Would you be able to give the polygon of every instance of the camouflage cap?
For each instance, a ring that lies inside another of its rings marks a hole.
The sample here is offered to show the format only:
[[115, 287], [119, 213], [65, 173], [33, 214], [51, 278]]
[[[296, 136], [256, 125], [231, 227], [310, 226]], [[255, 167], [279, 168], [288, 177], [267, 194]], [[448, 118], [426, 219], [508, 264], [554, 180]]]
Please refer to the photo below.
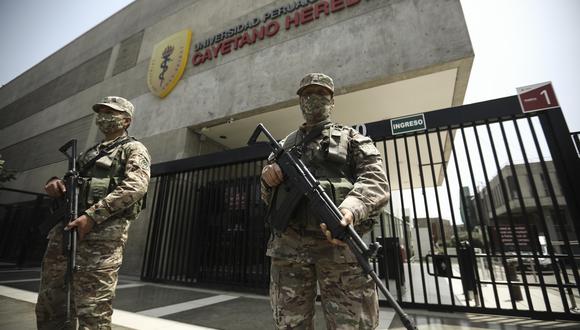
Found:
[[97, 103], [92, 106], [93, 111], [98, 112], [100, 106], [106, 106], [118, 111], [124, 112], [128, 114], [132, 119], [134, 111], [134, 105], [126, 99], [121, 97], [115, 96], [107, 96]]
[[322, 73], [309, 73], [302, 79], [300, 83], [300, 87], [297, 92], [299, 96], [302, 90], [308, 86], [313, 85], [318, 85], [326, 88], [330, 90], [333, 95], [334, 93], [334, 84], [332, 78]]

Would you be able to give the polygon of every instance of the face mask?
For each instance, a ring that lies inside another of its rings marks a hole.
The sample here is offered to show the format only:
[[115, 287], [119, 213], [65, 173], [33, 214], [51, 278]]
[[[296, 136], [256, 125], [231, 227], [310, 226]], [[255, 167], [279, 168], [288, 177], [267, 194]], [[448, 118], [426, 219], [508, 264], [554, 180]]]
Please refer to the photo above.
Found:
[[300, 97], [300, 107], [304, 118], [307, 124], [315, 124], [329, 118], [333, 105], [331, 100], [324, 96], [315, 94]]
[[109, 134], [119, 130], [119, 129], [123, 129], [124, 125], [124, 117], [120, 115], [116, 115], [108, 113], [97, 113], [95, 122], [99, 129], [103, 134]]

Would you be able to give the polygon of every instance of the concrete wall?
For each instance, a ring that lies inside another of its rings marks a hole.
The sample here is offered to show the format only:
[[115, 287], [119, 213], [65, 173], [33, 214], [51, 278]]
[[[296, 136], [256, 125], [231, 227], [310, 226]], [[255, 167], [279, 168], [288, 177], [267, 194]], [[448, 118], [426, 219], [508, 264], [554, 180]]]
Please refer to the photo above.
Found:
[[[74, 54], [90, 64], [96, 54], [110, 54], [106, 70], [101, 69], [107, 78], [96, 84], [85, 82], [89, 87], [61, 100], [53, 97], [49, 103], [56, 102], [39, 111], [24, 115], [25, 119], [2, 128], [0, 135], [0, 150], [48, 130], [58, 128], [91, 113], [89, 106], [104, 95], [122, 95], [134, 101], [137, 111], [132, 133], [139, 137], [147, 137], [181, 128], [224, 122], [231, 117], [242, 117], [296, 103], [295, 93], [297, 81], [308, 71], [324, 71], [335, 77], [338, 94], [379, 85], [428, 72], [431, 68], [473, 56], [459, 1], [387, 1], [369, 0], [285, 32], [283, 18], [279, 19], [283, 28], [277, 35], [196, 67], [189, 63], [182, 80], [167, 98], [159, 99], [148, 92], [146, 85], [147, 66], [153, 46], [174, 32], [187, 28], [192, 29], [194, 43], [285, 4], [289, 1], [219, 0], [215, 1], [176, 1], [176, 8], [169, 4], [161, 9], [159, 4], [152, 5], [160, 12], [154, 25], [149, 1], [138, 1], [92, 30], [0, 90], [0, 117], [12, 120], [12, 108], [28, 99], [34, 85], [44, 94], [53, 94], [44, 86], [76, 70], [66, 59]], [[133, 61], [138, 41], [142, 41], [137, 59]], [[142, 20], [134, 20], [142, 11], [147, 10]], [[36, 79], [41, 73], [45, 74], [42, 79]], [[178, 12], [162, 15], [171, 12], [170, 7]], [[83, 79], [77, 74], [74, 79]]]
[[[277, 109], [297, 102], [295, 95], [297, 83], [306, 72], [321, 71], [334, 76], [338, 94], [379, 85], [399, 79], [411, 77], [432, 67], [473, 56], [472, 50], [459, 1], [366, 1], [303, 26], [281, 31], [275, 36], [196, 67], [190, 64], [182, 80], [167, 98], [160, 99], [146, 92], [132, 101], [143, 111], [139, 114], [145, 118], [136, 125], [135, 130], [145, 136], [180, 127], [205, 125], [224, 122], [233, 117], [244, 117], [254, 113]], [[189, 8], [145, 31], [142, 54], [149, 54], [155, 42], [161, 38], [159, 30], [167, 30], [162, 36], [186, 27], [194, 31], [194, 42], [201, 40], [288, 2], [279, 0], [261, 7], [266, 1], [239, 0], [234, 6], [226, 0], [208, 2], [198, 2]], [[255, 9], [235, 21], [228, 21], [231, 6]], [[172, 109], [161, 121], [158, 115], [166, 109]]]
[[[328, 73], [335, 78], [337, 95], [455, 67], [457, 63], [474, 57], [459, 0], [362, 0], [358, 4], [300, 26], [285, 30], [285, 14], [277, 20], [282, 28], [277, 34], [198, 66], [193, 66], [190, 59], [182, 80], [166, 99], [160, 99], [148, 92], [146, 81], [149, 61], [154, 45], [183, 28], [192, 30], [194, 44], [254, 17], [262, 17], [267, 12], [285, 5], [295, 3], [295, 0], [174, 0], [168, 1], [138, 0], [133, 3], [26, 72], [0, 89], [0, 154], [6, 154], [7, 167], [19, 169], [17, 179], [5, 186], [39, 192], [48, 177], [62, 174], [66, 165], [55, 148], [75, 137], [81, 141], [79, 148], [87, 148], [101, 137], [91, 123], [94, 115], [89, 107], [105, 95], [117, 95], [129, 98], [137, 107], [130, 133], [143, 141], [150, 151], [154, 163], [193, 156], [224, 149], [217, 142], [202, 138], [196, 132], [199, 128], [296, 104], [296, 84], [305, 73], [316, 71]], [[146, 210], [139, 220], [132, 226], [123, 270], [131, 272], [139, 269], [145, 242], [148, 215]], [[459, 69], [458, 80], [464, 90], [470, 65]], [[460, 102], [463, 94], [459, 92], [454, 102]]]

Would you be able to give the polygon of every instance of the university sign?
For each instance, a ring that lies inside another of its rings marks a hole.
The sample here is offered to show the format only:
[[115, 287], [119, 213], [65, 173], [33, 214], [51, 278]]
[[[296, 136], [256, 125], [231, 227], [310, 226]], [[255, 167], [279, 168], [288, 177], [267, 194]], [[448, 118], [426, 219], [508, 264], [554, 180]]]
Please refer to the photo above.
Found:
[[[195, 44], [195, 51], [192, 58], [192, 65], [197, 66], [225, 55], [262, 40], [273, 37], [283, 29], [287, 31], [312, 22], [321, 18], [354, 6], [359, 4], [362, 0], [295, 0], [295, 1], [273, 9], [266, 12], [260, 17], [255, 17], [242, 24], [237, 25]], [[280, 16], [285, 18], [279, 21]]]
[[161, 98], [167, 96], [179, 81], [187, 65], [192, 33], [188, 30], [183, 30], [168, 37], [155, 45], [149, 65], [147, 80], [148, 86], [151, 92]]
[[[191, 61], [194, 66], [199, 66], [207, 61], [211, 61], [247, 46], [275, 36], [281, 31], [287, 31], [293, 29], [338, 12], [358, 5], [363, 0], [297, 0], [272, 9], [266, 12], [261, 16], [255, 17], [212, 36], [202, 41], [195, 43], [193, 55]], [[155, 45], [148, 68], [147, 83], [151, 92], [161, 98], [166, 97], [178, 83], [187, 65], [192, 35], [191, 31], [185, 30], [172, 35]]]

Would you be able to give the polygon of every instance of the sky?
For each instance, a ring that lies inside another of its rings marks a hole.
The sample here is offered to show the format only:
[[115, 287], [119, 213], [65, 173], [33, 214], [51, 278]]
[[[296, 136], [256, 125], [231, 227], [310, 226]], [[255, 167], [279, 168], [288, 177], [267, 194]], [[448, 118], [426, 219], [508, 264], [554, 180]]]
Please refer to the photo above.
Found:
[[[461, 0], [475, 56], [464, 103], [468, 104], [516, 94], [517, 87], [548, 81], [552, 81], [558, 99], [571, 131], [580, 131], [580, 36], [580, 1], [574, 0]], [[0, 84], [4, 85], [127, 5], [132, 0], [52, 0], [48, 1], [28, 0], [0, 0]]]
[[0, 0], [0, 85], [4, 85], [54, 53], [120, 10], [134, 0], [50, 0], [46, 1], [30, 0]]
[[580, 131], [580, 0], [461, 0], [475, 56], [464, 103], [467, 104], [516, 94], [515, 88], [547, 81], [552, 81], [558, 100], [571, 131]]

